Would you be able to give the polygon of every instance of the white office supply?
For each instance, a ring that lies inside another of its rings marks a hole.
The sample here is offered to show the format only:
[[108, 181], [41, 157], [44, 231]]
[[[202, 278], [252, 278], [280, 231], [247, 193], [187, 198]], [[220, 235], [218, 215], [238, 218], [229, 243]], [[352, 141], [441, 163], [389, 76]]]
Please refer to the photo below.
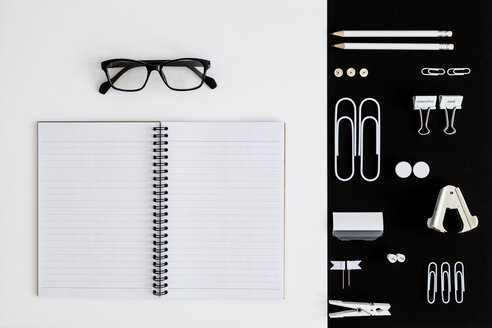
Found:
[[353, 68], [348, 68], [347, 71], [347, 76], [352, 77], [354, 77], [356, 74], [356, 70]]
[[330, 34], [341, 37], [392, 37], [431, 37], [450, 37], [453, 35], [452, 31], [436, 30], [344, 30], [342, 31], [338, 31]]
[[[413, 96], [413, 106], [414, 110], [418, 110], [420, 117], [420, 127], [418, 131], [419, 135], [426, 135], [430, 133], [430, 130], [428, 126], [430, 111], [436, 109], [437, 96]], [[426, 110], [427, 112], [425, 119], [425, 123], [423, 116], [422, 111]]]
[[422, 68], [421, 70], [421, 74], [425, 76], [441, 76], [446, 74], [446, 73], [445, 69], [441, 68]]
[[443, 223], [447, 208], [448, 209], [455, 209], [458, 211], [462, 224], [462, 229], [459, 233], [463, 233], [472, 230], [478, 226], [478, 220], [477, 216], [472, 216], [461, 192], [459, 188], [454, 186], [449, 185], [444, 187], [440, 190], [434, 211], [433, 216], [427, 220], [427, 226], [430, 228], [443, 233], [446, 232]]
[[418, 178], [424, 178], [428, 176], [430, 172], [430, 168], [428, 164], [427, 163], [423, 161], [418, 161], [413, 167], [413, 171], [414, 175]]
[[[456, 130], [454, 126], [455, 114], [457, 109], [461, 109], [462, 107], [463, 96], [439, 96], [439, 108], [445, 112], [446, 126], [443, 131], [448, 135], [452, 135], [456, 133]], [[449, 120], [448, 110], [452, 110], [451, 120]], [[447, 130], [450, 129], [450, 131]]]
[[[451, 281], [450, 270], [450, 266], [448, 262], [443, 262], [441, 265], [440, 269], [441, 281], [441, 296], [442, 302], [447, 305], [450, 301], [451, 296]], [[447, 292], [447, 296], [445, 296], [446, 294]]]
[[333, 47], [345, 50], [420, 50], [424, 51], [443, 50], [454, 50], [454, 44], [421, 43], [342, 43], [333, 45]]
[[[360, 156], [360, 173], [362, 177], [365, 181], [371, 182], [377, 180], [380, 174], [381, 156], [381, 123], [380, 106], [377, 100], [373, 98], [366, 98], [360, 103], [359, 108], [358, 114], [359, 138], [358, 155]], [[367, 178], [364, 173], [364, 127], [367, 120], [374, 122], [375, 126], [375, 137], [376, 141], [375, 143], [376, 147], [375, 152], [377, 156], [377, 170], [375, 176], [371, 178]], [[371, 102], [375, 104], [377, 112], [377, 116], [373, 116], [369, 115], [362, 118], [362, 111], [363, 107], [366, 102]]]
[[332, 265], [333, 266], [329, 270], [342, 271], [342, 289], [344, 289], [344, 281], [346, 265], [346, 261], [330, 261]]
[[454, 283], [455, 299], [456, 303], [460, 304], [463, 302], [464, 298], [465, 287], [464, 268], [464, 264], [459, 261], [454, 264]]
[[[338, 100], [335, 106], [335, 113], [334, 140], [335, 144], [334, 148], [335, 152], [334, 161], [335, 174], [337, 178], [341, 181], [349, 181], [354, 176], [355, 172], [355, 158], [357, 154], [357, 144], [356, 140], [357, 136], [357, 129], [356, 125], [357, 119], [357, 107], [354, 101], [350, 98], [345, 97]], [[346, 178], [341, 177], [338, 171], [339, 142], [339, 129], [340, 123], [346, 120], [350, 124], [351, 130], [351, 136], [352, 140], [351, 145], [351, 174]], [[353, 119], [348, 116], [344, 116], [338, 117], [339, 105], [344, 102], [348, 102], [352, 105], [353, 113]]]
[[407, 178], [411, 175], [412, 171], [412, 167], [409, 163], [405, 161], [402, 161], [398, 163], [395, 168], [395, 172], [399, 178]]
[[437, 265], [435, 262], [431, 262], [428, 266], [427, 279], [427, 300], [429, 304], [433, 304], [435, 302], [437, 290]]
[[336, 68], [334, 71], [334, 75], [337, 77], [342, 77], [343, 75], [343, 70], [340, 68]]
[[352, 260], [346, 262], [346, 265], [348, 277], [348, 285], [350, 288], [351, 284], [351, 276], [350, 274], [351, 270], [359, 270], [363, 269], [360, 266], [361, 260]]
[[284, 124], [275, 122], [244, 123], [156, 122], [39, 122], [38, 130], [38, 295], [43, 296], [74, 297], [131, 297], [156, 298], [153, 294], [172, 299], [194, 298], [203, 299], [282, 299], [284, 286]]
[[388, 254], [387, 253], [387, 258], [390, 263], [396, 263], [397, 261], [397, 256], [394, 254], [390, 254], [392, 253]]
[[329, 304], [342, 307], [348, 308], [349, 310], [331, 313], [329, 315], [330, 318], [360, 317], [369, 316], [390, 316], [391, 314], [389, 310], [391, 306], [389, 303], [377, 303], [355, 302], [349, 302], [337, 300], [329, 300]]
[[398, 262], [403, 263], [405, 262], [406, 258], [407, 257], [403, 254], [399, 253], [397, 255], [396, 253], [397, 260]]
[[368, 69], [364, 68], [362, 68], [361, 70], [360, 68], [359, 75], [362, 77], [367, 77], [369, 73]]
[[332, 235], [342, 241], [359, 240], [372, 241], [382, 236], [384, 230], [383, 217], [383, 212], [333, 212], [333, 228]]
[[469, 68], [450, 68], [447, 70], [447, 74], [450, 76], [460, 76], [467, 75], [471, 73], [471, 69]]

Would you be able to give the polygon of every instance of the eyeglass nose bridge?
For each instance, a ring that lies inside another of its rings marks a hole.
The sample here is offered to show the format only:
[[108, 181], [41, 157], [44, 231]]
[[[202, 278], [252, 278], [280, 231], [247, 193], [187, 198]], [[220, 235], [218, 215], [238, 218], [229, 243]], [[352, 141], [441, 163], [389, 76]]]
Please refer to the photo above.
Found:
[[162, 67], [165, 66], [161, 63], [147, 63], [148, 78], [150, 78], [152, 71], [157, 71], [157, 72], [160, 76], [166, 85], [167, 85], [167, 80], [163, 72], [162, 71]]

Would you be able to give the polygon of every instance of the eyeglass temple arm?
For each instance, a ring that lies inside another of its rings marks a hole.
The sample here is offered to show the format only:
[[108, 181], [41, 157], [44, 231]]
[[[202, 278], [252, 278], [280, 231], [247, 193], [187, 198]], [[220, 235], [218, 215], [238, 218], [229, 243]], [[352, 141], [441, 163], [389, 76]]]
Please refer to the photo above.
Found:
[[100, 86], [99, 91], [101, 94], [105, 94], [111, 88], [111, 84], [116, 82], [124, 73], [131, 69], [135, 67], [142, 66], [141, 64], [132, 64], [134, 65], [130, 65], [126, 66], [121, 70], [112, 78], [111, 79], [111, 83], [108, 81], [103, 82]]
[[[138, 64], [133, 64], [135, 65], [130, 65], [126, 66], [121, 70], [111, 79], [111, 83], [108, 81], [103, 82], [100, 86], [99, 91], [101, 94], [105, 94], [111, 88], [111, 84], [117, 81], [124, 73], [133, 68], [142, 65]], [[202, 73], [191, 64], [189, 63], [175, 63], [175, 65], [171, 63], [167, 66], [182, 66], [186, 66], [198, 76], [203, 79], [206, 84], [212, 89], [216, 89], [217, 85], [216, 81], [212, 78], [208, 76], [204, 77]], [[151, 62], [153, 61], [148, 61]]]

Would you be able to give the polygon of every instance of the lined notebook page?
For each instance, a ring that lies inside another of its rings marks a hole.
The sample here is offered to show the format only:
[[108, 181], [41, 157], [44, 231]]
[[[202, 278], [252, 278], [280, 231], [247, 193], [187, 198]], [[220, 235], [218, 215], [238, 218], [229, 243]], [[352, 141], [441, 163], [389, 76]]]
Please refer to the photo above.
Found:
[[152, 297], [152, 240], [152, 207], [153, 147], [152, 128], [160, 123], [38, 123], [38, 294], [44, 296], [105, 297]]
[[283, 298], [284, 250], [284, 123], [171, 123], [163, 122], [162, 126], [168, 126], [169, 144], [168, 158], [169, 224], [169, 267], [168, 294], [164, 298]]

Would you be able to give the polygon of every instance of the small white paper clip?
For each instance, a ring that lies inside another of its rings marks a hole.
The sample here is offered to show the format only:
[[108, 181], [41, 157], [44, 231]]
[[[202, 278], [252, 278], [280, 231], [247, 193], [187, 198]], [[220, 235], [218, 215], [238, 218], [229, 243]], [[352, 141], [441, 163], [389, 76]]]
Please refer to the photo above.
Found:
[[[441, 265], [440, 269], [441, 273], [441, 295], [442, 301], [444, 304], [448, 304], [450, 302], [451, 288], [450, 266], [448, 262], [443, 262]], [[445, 293], [447, 293], [447, 298], [445, 297]]]
[[[430, 111], [436, 109], [437, 96], [413, 96], [413, 104], [414, 110], [419, 110], [420, 120], [420, 127], [418, 131], [419, 135], [427, 135], [431, 132], [428, 126]], [[423, 109], [427, 111], [425, 122], [424, 121], [422, 113]]]
[[429, 304], [433, 304], [435, 301], [437, 290], [437, 265], [435, 262], [431, 262], [428, 266], [427, 279], [427, 300]]
[[389, 303], [375, 303], [353, 302], [347, 302], [336, 300], [329, 300], [329, 304], [342, 307], [348, 308], [349, 310], [342, 311], [331, 313], [329, 313], [329, 318], [338, 318], [353, 317], [376, 316], [390, 316], [391, 314], [389, 310], [391, 306]]
[[460, 76], [467, 75], [471, 73], [471, 69], [469, 68], [450, 68], [447, 70], [447, 74], [450, 76]]
[[329, 269], [332, 270], [337, 270], [342, 271], [342, 289], [344, 289], [344, 279], [345, 275], [346, 261], [330, 261], [333, 266]]
[[[456, 133], [456, 129], [454, 127], [455, 114], [457, 109], [461, 109], [463, 98], [463, 96], [439, 96], [439, 105], [440, 109], [445, 111], [446, 125], [444, 129], [444, 133], [448, 135], [452, 135]], [[448, 110], [453, 110], [451, 116], [451, 122], [449, 119]], [[447, 131], [450, 127], [450, 132]]]
[[[459, 261], [454, 264], [454, 281], [455, 299], [456, 303], [460, 304], [463, 302], [464, 298], [465, 287], [464, 272], [464, 264]], [[458, 290], [460, 295], [458, 296]]]
[[[360, 157], [360, 173], [362, 177], [365, 181], [371, 182], [377, 180], [380, 174], [381, 147], [381, 125], [380, 106], [377, 100], [373, 98], [366, 98], [360, 103], [359, 108], [359, 141], [358, 154]], [[377, 157], [377, 171], [374, 177], [368, 179], [364, 174], [364, 125], [367, 120], [373, 121], [375, 125], [376, 135], [375, 134], [376, 142], [376, 149], [375, 149]], [[367, 116], [362, 119], [362, 111], [363, 107], [366, 102], [371, 102], [375, 103], [377, 110], [377, 116]]]
[[446, 72], [445, 69], [441, 68], [422, 68], [421, 73], [422, 75], [427, 76], [440, 76], [445, 75]]
[[[335, 106], [335, 125], [334, 129], [335, 137], [335, 151], [334, 162], [335, 174], [337, 178], [341, 181], [347, 181], [351, 180], [355, 173], [355, 158], [357, 151], [356, 139], [357, 135], [356, 127], [357, 117], [357, 107], [355, 103], [351, 98], [345, 97], [338, 100]], [[339, 144], [339, 127], [340, 123], [345, 120], [346, 120], [350, 123], [352, 140], [351, 145], [352, 145], [351, 162], [352, 163], [351, 174], [347, 178], [343, 178], [339, 175], [338, 168]], [[342, 116], [338, 119], [338, 108], [340, 104], [345, 101], [347, 101], [352, 104], [353, 110], [353, 119], [348, 116]]]

